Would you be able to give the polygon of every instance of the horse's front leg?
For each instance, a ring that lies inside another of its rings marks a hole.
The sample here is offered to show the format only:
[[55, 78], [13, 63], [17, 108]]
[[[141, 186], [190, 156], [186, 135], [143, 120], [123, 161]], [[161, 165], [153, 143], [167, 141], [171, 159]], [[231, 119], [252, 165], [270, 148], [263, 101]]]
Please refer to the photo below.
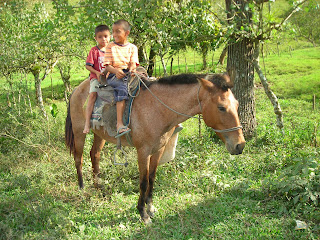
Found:
[[149, 176], [149, 186], [147, 192], [147, 197], [146, 201], [147, 207], [147, 212], [148, 214], [151, 218], [154, 217], [156, 210], [156, 209], [153, 205], [153, 200], [152, 198], [153, 194], [153, 190], [155, 179], [157, 169], [159, 161], [164, 151], [165, 147], [164, 147], [157, 152], [157, 153], [152, 155], [150, 159]]
[[94, 134], [94, 139], [93, 144], [91, 149], [90, 154], [92, 165], [94, 182], [94, 186], [97, 188], [101, 187], [101, 185], [99, 181], [100, 180], [99, 177], [100, 171], [99, 167], [100, 157], [100, 153], [105, 143], [105, 140], [100, 137], [96, 134]]
[[147, 198], [147, 191], [149, 183], [149, 173], [150, 155], [147, 154], [140, 150], [139, 152], [138, 150], [138, 162], [140, 177], [140, 194], [138, 202], [137, 208], [139, 211], [142, 221], [146, 224], [152, 223], [150, 217], [147, 213], [145, 206]]

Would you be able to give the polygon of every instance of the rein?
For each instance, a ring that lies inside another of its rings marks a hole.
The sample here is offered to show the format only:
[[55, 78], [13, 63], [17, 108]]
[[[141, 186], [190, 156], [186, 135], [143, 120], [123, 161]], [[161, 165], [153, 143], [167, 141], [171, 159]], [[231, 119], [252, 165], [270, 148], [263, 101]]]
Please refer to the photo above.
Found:
[[[134, 73], [139, 80], [150, 93], [156, 99], [164, 106], [168, 109], [177, 114], [180, 115], [191, 118], [202, 119], [204, 118], [200, 116], [198, 117], [192, 116], [187, 114], [181, 113], [173, 109], [167, 105], [153, 93], [150, 89], [144, 82], [140, 77], [138, 73]], [[240, 125], [240, 126], [230, 128], [221, 130], [212, 128], [215, 132], [222, 133], [231, 132], [240, 129], [244, 128]], [[202, 113], [202, 108], [201, 103], [199, 98], [199, 94], [201, 86], [200, 84], [198, 90], [197, 94], [197, 98], [199, 105], [201, 113]]]

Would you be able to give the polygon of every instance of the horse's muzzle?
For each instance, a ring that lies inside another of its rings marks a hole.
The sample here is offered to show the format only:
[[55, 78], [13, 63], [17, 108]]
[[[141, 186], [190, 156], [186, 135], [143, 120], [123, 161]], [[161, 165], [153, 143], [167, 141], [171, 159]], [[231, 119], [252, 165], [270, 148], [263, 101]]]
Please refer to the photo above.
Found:
[[245, 146], [245, 142], [243, 142], [241, 143], [236, 145], [234, 149], [234, 151], [230, 152], [232, 155], [237, 155], [242, 154], [243, 150]]

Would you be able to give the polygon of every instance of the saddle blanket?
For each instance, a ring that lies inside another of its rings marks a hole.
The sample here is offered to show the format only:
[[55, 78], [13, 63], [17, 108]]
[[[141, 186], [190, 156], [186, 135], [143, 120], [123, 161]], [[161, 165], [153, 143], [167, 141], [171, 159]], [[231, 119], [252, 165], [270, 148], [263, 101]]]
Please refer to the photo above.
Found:
[[[105, 79], [101, 79], [102, 84], [99, 87], [97, 93], [97, 98], [94, 107], [90, 123], [92, 129], [100, 129], [102, 126], [104, 129], [104, 131], [107, 131], [108, 135], [113, 137], [117, 134], [116, 123], [117, 125], [116, 114], [116, 104], [114, 96], [114, 91], [112, 87], [107, 85]], [[126, 105], [123, 117], [123, 122], [126, 126], [130, 124], [130, 116], [132, 103], [137, 92], [140, 86], [140, 80], [136, 77], [133, 78], [131, 77], [128, 82], [129, 82], [128, 86], [130, 94], [128, 100], [126, 100]], [[145, 69], [141, 67], [137, 67], [137, 71], [147, 77], [147, 73]]]

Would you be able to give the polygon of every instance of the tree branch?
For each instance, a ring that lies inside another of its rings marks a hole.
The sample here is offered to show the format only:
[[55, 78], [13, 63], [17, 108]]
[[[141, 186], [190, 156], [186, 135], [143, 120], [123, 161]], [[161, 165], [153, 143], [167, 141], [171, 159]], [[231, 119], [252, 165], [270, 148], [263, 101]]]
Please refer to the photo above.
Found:
[[259, 77], [264, 88], [264, 90], [266, 94], [270, 100], [273, 105], [274, 109], [274, 113], [276, 114], [277, 120], [277, 125], [280, 130], [282, 130], [284, 125], [283, 124], [283, 116], [281, 108], [279, 103], [277, 97], [270, 88], [266, 78], [263, 73], [259, 65], [259, 52], [260, 50], [259, 43], [256, 43], [256, 44], [253, 60], [253, 64], [256, 71], [259, 76]]
[[298, 11], [299, 7], [308, 1], [309, 0], [303, 0], [301, 1], [289, 11], [287, 15], [281, 22], [282, 23], [276, 24], [275, 24], [268, 29], [260, 35], [263, 35], [269, 33], [273, 30], [276, 29], [274, 30], [279, 30], [282, 26], [294, 13]]

